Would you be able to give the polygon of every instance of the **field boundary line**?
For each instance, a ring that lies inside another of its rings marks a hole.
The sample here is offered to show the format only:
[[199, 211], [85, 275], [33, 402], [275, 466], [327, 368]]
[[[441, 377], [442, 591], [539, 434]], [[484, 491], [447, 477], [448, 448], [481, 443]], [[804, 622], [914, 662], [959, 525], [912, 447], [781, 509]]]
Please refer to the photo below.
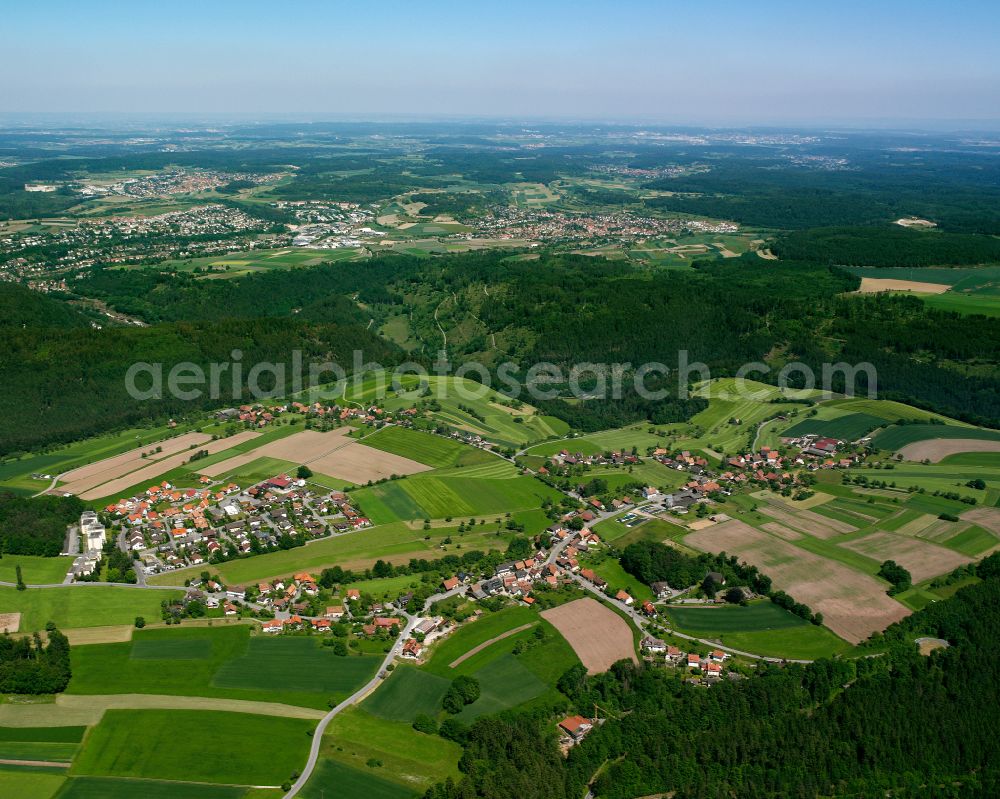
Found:
[[449, 668], [455, 668], [463, 662], [491, 645], [521, 632], [535, 626], [538, 622], [530, 622], [504, 632], [474, 647], [463, 654], [449, 664]]

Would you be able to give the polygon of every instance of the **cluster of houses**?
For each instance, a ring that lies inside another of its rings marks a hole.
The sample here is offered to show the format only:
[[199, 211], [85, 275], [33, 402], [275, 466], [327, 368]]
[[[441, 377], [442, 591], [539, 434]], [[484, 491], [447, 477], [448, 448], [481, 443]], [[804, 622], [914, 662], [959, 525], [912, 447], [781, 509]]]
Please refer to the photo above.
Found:
[[588, 455], [579, 452], [571, 453], [565, 449], [550, 457], [548, 462], [550, 470], [557, 472], [563, 467], [568, 467], [584, 465], [589, 466], [615, 466], [636, 465], [642, 462], [636, 454], [619, 451]]
[[176, 488], [166, 481], [150, 487], [141, 495], [119, 500], [104, 509], [124, 533], [124, 546], [141, 560], [145, 573], [150, 574], [266, 551], [278, 545], [283, 536], [302, 541], [371, 526], [371, 521], [352, 505], [347, 495], [339, 491], [322, 496], [311, 489], [304, 480], [278, 475], [244, 490], [234, 483], [217, 485], [208, 477], [199, 477], [200, 488]]
[[836, 455], [845, 445], [844, 441], [827, 437], [822, 437], [815, 434], [808, 434], [803, 436], [794, 438], [782, 438], [782, 443], [789, 446], [800, 447], [800, 452], [794, 462], [812, 470], [838, 468], [848, 468], [862, 460], [862, 456], [856, 453]]
[[731, 655], [720, 649], [711, 650], [706, 657], [693, 652], [684, 652], [679, 647], [667, 644], [663, 641], [647, 634], [641, 641], [641, 648], [645, 656], [650, 660], [656, 662], [661, 655], [666, 665], [692, 670], [696, 670], [709, 681], [720, 680], [724, 673], [724, 665]]
[[238, 408], [228, 408], [218, 411], [215, 415], [219, 421], [238, 421], [252, 427], [261, 428], [271, 423], [281, 414], [287, 410], [287, 406], [275, 406], [268, 409], [256, 403], [256, 405], [242, 405]]

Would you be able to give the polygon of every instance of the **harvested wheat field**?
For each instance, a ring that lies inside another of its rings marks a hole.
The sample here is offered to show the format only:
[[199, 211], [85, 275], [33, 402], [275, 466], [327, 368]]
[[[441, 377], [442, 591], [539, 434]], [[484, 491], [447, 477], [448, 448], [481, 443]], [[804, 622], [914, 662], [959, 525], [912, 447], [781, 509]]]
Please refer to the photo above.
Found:
[[762, 513], [788, 526], [808, 533], [816, 538], [827, 539], [855, 531], [856, 527], [841, 521], [827, 517], [809, 510], [794, 508], [773, 500], [761, 509]]
[[999, 536], [1000, 536], [1000, 508], [992, 507], [981, 507], [961, 514], [961, 520], [971, 522]]
[[776, 522], [772, 522], [762, 525], [762, 529], [786, 541], [792, 541], [803, 538], [803, 534], [798, 531], [785, 526]]
[[347, 436], [350, 428], [339, 428], [330, 432], [302, 431], [202, 469], [203, 474], [214, 477], [231, 472], [257, 458], [270, 457], [307, 465], [315, 472], [356, 484], [362, 484], [396, 475], [406, 475], [429, 470], [431, 467], [403, 457], [369, 447]]
[[571, 646], [590, 674], [605, 672], [616, 661], [626, 659], [638, 662], [634, 646], [632, 630], [628, 623], [613, 611], [594, 599], [582, 598], [542, 612], [542, 616], [558, 630]]
[[771, 577], [775, 588], [785, 591], [798, 601], [823, 614], [825, 626], [849, 642], [857, 643], [908, 615], [910, 611], [887, 595], [885, 585], [873, 577], [797, 547], [737, 520], [732, 520], [705, 531], [696, 532], [685, 537], [684, 543], [705, 552], [725, 552], [758, 567], [764, 573]]
[[881, 562], [891, 559], [909, 571], [915, 583], [950, 571], [964, 564], [971, 563], [973, 559], [954, 551], [923, 540], [898, 535], [888, 532], [879, 531], [842, 544], [842, 546]]
[[[161, 475], [184, 464], [194, 452], [188, 449], [137, 469], [115, 479], [80, 493], [80, 498], [87, 500], [113, 496], [146, 481], [153, 482]], [[259, 433], [252, 431], [244, 431], [232, 436], [208, 442], [197, 447], [211, 454], [219, 452], [258, 437]], [[64, 491], [74, 491], [68, 484], [60, 489]]]
[[264, 445], [203, 468], [201, 472], [210, 477], [217, 477], [231, 472], [254, 460], [264, 457], [271, 457], [303, 464], [308, 463], [334, 450], [354, 443], [346, 436], [350, 429], [345, 427], [324, 433], [310, 430], [302, 431]]
[[1000, 452], [1000, 441], [995, 441], [975, 439], [930, 439], [909, 444], [901, 448], [898, 453], [907, 460], [914, 461], [928, 460], [935, 463], [950, 455], [971, 452]]
[[927, 294], [940, 294], [946, 292], [950, 287], [944, 284], [940, 284], [894, 279], [863, 277], [858, 293], [876, 293], [889, 291], [922, 293]]
[[[210, 440], [210, 436], [202, 433], [188, 433], [178, 437], [154, 443], [69, 471], [62, 476], [62, 483], [56, 493], [66, 491], [77, 494], [134, 471], [155, 461], [180, 452], [189, 450], [192, 445], [198, 445]], [[152, 453], [158, 445], [162, 452], [153, 454], [151, 458], [142, 458], [143, 453]]]

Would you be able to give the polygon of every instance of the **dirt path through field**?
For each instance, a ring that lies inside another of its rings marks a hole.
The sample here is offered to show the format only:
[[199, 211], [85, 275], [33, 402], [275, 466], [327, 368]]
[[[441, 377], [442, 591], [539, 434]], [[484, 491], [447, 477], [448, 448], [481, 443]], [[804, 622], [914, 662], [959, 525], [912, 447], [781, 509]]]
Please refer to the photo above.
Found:
[[535, 623], [528, 623], [507, 631], [484, 642], [471, 649], [459, 657], [449, 664], [449, 668], [455, 668], [469, 658], [491, 645], [504, 639], [514, 635], [532, 627]]
[[62, 694], [52, 703], [0, 704], [0, 726], [25, 727], [75, 726], [96, 724], [107, 709], [163, 709], [223, 711], [313, 720], [322, 719], [325, 711], [280, 703], [214, 698], [145, 694], [88, 695]]

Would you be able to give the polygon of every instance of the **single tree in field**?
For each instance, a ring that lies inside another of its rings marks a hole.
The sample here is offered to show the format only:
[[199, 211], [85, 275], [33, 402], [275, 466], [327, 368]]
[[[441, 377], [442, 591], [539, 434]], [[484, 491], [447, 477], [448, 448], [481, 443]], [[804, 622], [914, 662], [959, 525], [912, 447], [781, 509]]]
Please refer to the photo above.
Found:
[[23, 580], [22, 575], [22, 570], [19, 564], [16, 567], [16, 586], [17, 590], [22, 591], [26, 590], [26, 586]]

